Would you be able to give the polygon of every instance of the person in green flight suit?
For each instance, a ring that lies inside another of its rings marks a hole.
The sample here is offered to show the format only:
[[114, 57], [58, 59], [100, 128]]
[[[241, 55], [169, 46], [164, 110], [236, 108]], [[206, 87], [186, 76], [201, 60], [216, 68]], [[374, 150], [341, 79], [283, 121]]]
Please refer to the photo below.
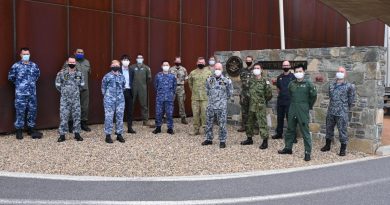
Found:
[[294, 67], [294, 74], [296, 79], [290, 82], [288, 88], [290, 94], [291, 102], [288, 115], [288, 125], [287, 132], [285, 136], [285, 147], [277, 152], [280, 154], [292, 154], [293, 141], [296, 133], [296, 130], [298, 123], [304, 139], [305, 154], [304, 161], [310, 161], [311, 150], [312, 148], [311, 136], [309, 130], [309, 125], [310, 117], [309, 110], [311, 110], [317, 98], [317, 92], [316, 88], [313, 83], [309, 80], [304, 78], [304, 66], [300, 64]]

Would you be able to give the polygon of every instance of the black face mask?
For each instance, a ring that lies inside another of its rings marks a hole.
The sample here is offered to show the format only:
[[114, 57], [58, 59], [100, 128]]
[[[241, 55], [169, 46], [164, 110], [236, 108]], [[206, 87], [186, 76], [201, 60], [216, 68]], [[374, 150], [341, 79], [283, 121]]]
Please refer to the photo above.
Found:
[[181, 64], [182, 63], [175, 63], [175, 64], [178, 68]]
[[283, 68], [284, 72], [288, 72], [290, 69], [291, 68]]
[[110, 68], [112, 69], [111, 70], [115, 72], [116, 72], [120, 70], [120, 67], [114, 66]]
[[252, 64], [252, 62], [246, 62], [247, 67], [250, 67]]
[[197, 64], [197, 66], [199, 69], [203, 69], [205, 66], [206, 65], [201, 64]]
[[75, 69], [76, 64], [68, 64], [68, 67], [73, 69], [74, 67]]

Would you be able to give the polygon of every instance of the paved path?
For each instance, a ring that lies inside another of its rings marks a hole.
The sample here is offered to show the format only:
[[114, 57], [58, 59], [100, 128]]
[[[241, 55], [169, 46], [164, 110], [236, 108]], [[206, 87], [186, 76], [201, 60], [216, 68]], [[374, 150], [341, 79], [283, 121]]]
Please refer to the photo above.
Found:
[[114, 205], [119, 204], [153, 205], [158, 204], [246, 204], [284, 204], [288, 205], [297, 204], [303, 205], [308, 204], [324, 205], [333, 204], [352, 204], [356, 205], [365, 204], [386, 205], [390, 204], [390, 157], [373, 158], [338, 164], [294, 169], [226, 175], [198, 177], [144, 178], [114, 178], [92, 177], [76, 177], [41, 175], [35, 175], [0, 172], [0, 204], [110, 204]]

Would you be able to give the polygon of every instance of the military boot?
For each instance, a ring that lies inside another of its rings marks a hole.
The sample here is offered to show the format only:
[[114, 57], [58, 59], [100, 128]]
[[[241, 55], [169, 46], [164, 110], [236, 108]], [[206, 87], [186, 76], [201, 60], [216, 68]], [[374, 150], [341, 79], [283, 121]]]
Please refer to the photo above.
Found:
[[186, 117], [181, 117], [181, 123], [187, 125], [188, 123], [186, 119]]
[[224, 142], [220, 142], [220, 146], [218, 147], [222, 148], [226, 148], [226, 143]]
[[167, 133], [171, 134], [172, 136], [174, 133], [173, 129], [169, 128], [167, 131]]
[[200, 134], [199, 129], [195, 129], [189, 133], [191, 134], [189, 135], [194, 135], [192, 136], [199, 135]]
[[322, 153], [323, 152], [330, 151], [331, 147], [331, 140], [330, 139], [326, 139], [326, 143], [324, 147], [321, 148]]
[[83, 139], [80, 135], [79, 133], [76, 133], [75, 132], [74, 137], [76, 140], [77, 141], [83, 141]]
[[310, 161], [311, 159], [311, 157], [309, 153], [305, 153], [304, 161]]
[[136, 131], [131, 127], [129, 127], [127, 133], [136, 134]]
[[252, 145], [253, 143], [252, 137], [247, 137], [248, 138], [244, 141], [241, 141], [241, 145]]
[[264, 139], [262, 143], [259, 148], [260, 149], [267, 149], [268, 147], [268, 139]]
[[17, 129], [16, 132], [16, 139], [20, 140], [23, 139], [23, 133], [22, 129]]
[[208, 145], [212, 145], [213, 142], [210, 140], [206, 140], [202, 142], [201, 145], [204, 146]]
[[121, 134], [117, 134], [117, 141], [121, 142], [122, 143], [126, 142], [125, 141], [122, 135]]
[[272, 139], [281, 139], [284, 137], [281, 135], [276, 134], [272, 136]]
[[106, 137], [105, 142], [108, 143], [113, 143], [113, 141], [111, 137], [111, 135], [106, 135]]
[[151, 132], [154, 134], [162, 133], [161, 132], [161, 126], [157, 126], [154, 131]]
[[292, 154], [292, 150], [287, 148], [283, 148], [282, 150], [278, 150], [278, 154]]
[[65, 135], [60, 135], [60, 136], [57, 141], [58, 142], [64, 142], [65, 140]]
[[81, 121], [81, 129], [87, 132], [90, 132], [92, 130], [88, 127], [87, 122], [88, 121]]
[[41, 139], [43, 134], [40, 132], [36, 131], [34, 127], [29, 127], [27, 132], [29, 136], [30, 135], [32, 138], [33, 139]]
[[73, 133], [73, 121], [68, 121], [68, 127], [69, 133]]
[[340, 156], [345, 156], [346, 154], [346, 148], [347, 144], [341, 144], [339, 155]]

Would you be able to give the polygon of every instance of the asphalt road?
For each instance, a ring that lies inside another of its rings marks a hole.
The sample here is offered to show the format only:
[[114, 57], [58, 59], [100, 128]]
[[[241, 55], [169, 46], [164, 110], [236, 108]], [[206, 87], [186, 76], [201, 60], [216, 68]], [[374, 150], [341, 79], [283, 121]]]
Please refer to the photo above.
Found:
[[322, 205], [337, 204], [352, 204], [357, 205], [361, 204], [390, 205], [390, 157], [385, 157], [331, 166], [297, 169], [278, 172], [265, 172], [239, 175], [234, 175], [218, 178], [213, 177], [195, 178], [156, 178], [151, 180], [143, 179], [133, 179], [87, 178], [80, 177], [72, 179], [52, 177], [48, 179], [44, 176], [26, 176], [14, 174], [10, 176], [0, 172], [0, 204], [129, 204], [269, 204], [288, 205], [297, 204], [301, 205], [310, 204]]

